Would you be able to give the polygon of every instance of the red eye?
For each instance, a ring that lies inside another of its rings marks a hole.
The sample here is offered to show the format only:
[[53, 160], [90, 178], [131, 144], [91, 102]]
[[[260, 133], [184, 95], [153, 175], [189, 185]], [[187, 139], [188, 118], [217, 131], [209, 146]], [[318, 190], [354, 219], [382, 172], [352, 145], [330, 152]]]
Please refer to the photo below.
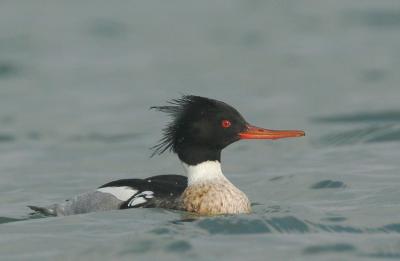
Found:
[[223, 128], [229, 128], [231, 126], [231, 122], [228, 120], [222, 120], [221, 125]]

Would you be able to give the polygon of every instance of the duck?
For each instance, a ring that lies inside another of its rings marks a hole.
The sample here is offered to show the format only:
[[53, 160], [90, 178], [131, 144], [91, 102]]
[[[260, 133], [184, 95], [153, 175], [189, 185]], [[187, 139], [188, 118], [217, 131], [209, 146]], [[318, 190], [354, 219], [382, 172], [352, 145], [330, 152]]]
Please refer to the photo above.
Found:
[[251, 203], [246, 194], [234, 185], [222, 172], [221, 161], [222, 150], [231, 144], [240, 140], [272, 140], [305, 136], [305, 132], [301, 130], [273, 130], [257, 127], [248, 123], [240, 113], [233, 107], [222, 101], [194, 95], [183, 95], [182, 97], [170, 100], [163, 106], [153, 106], [152, 109], [168, 114], [173, 119], [162, 131], [162, 137], [157, 145], [153, 146], [153, 156], [169, 151], [177, 155], [184, 169], [185, 175], [175, 175], [168, 174], [153, 176], [142, 179], [122, 179], [110, 182], [90, 191], [78, 195], [63, 202], [44, 207], [36, 206], [27, 206], [32, 210], [47, 216], [62, 216], [80, 214], [92, 212], [134, 208], [160, 208], [184, 211], [200, 215], [247, 214], [252, 212]]

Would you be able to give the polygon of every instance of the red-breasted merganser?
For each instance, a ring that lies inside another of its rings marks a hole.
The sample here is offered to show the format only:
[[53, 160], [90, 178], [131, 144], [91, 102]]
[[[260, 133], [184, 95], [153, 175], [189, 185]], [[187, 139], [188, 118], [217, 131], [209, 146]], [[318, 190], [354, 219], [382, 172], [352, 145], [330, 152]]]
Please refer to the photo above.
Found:
[[230, 144], [241, 139], [275, 139], [305, 136], [304, 132], [299, 130], [270, 130], [253, 126], [247, 123], [237, 110], [223, 102], [203, 97], [189, 95], [173, 100], [166, 106], [156, 106], [151, 108], [170, 114], [174, 120], [163, 130], [163, 136], [159, 144], [153, 147], [154, 151], [153, 155], [162, 153], [169, 150], [177, 154], [185, 169], [186, 176], [176, 175], [161, 175], [143, 179], [126, 179], [114, 181], [106, 184], [95, 190], [77, 196], [63, 203], [44, 207], [28, 206], [32, 209], [47, 215], [68, 215], [116, 209], [137, 208], [151, 208], [155, 207], [182, 210], [203, 215], [251, 213], [251, 203], [245, 194], [231, 183], [223, 174], [221, 168], [221, 151]]

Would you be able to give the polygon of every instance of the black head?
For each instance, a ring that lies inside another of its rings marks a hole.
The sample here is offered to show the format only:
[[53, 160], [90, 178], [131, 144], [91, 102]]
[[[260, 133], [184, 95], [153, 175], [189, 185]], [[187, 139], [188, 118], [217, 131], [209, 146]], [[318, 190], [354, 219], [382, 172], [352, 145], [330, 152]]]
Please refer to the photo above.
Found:
[[173, 121], [163, 130], [163, 137], [158, 145], [153, 147], [154, 151], [153, 155], [162, 153], [169, 149], [178, 154], [179, 159], [187, 164], [194, 165], [209, 160], [220, 160], [221, 151], [230, 144], [240, 139], [274, 139], [304, 136], [304, 131], [277, 131], [269, 130], [249, 125], [236, 109], [223, 102], [203, 97], [188, 95], [168, 102], [168, 106], [156, 106], [150, 108], [168, 113], [173, 117]]
[[220, 160], [220, 154], [221, 150], [230, 144], [240, 139], [239, 134], [247, 128], [247, 123], [237, 110], [225, 103], [215, 100], [192, 95], [170, 101], [168, 106], [163, 106], [151, 107], [157, 110], [171, 114], [174, 119], [164, 130], [164, 135], [159, 144], [154, 147], [154, 154], [160, 154], [169, 149], [178, 154], [179, 158], [186, 163], [192, 165], [208, 160]]

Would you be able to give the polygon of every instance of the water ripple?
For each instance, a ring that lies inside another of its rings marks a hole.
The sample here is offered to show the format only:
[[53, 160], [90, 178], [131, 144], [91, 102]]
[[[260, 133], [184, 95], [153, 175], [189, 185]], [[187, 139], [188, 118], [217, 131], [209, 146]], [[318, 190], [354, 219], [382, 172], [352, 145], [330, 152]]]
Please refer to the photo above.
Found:
[[338, 216], [334, 216], [336, 217], [330, 217], [322, 218], [321, 220], [325, 221], [334, 222], [342, 222], [346, 220], [347, 220], [347, 218]]
[[306, 247], [303, 251], [304, 254], [318, 254], [330, 252], [351, 252], [356, 250], [356, 249], [353, 245], [344, 243], [338, 243], [336, 244], [322, 245], [318, 245]]
[[13, 63], [9, 62], [0, 62], [0, 78], [14, 76], [14, 75], [19, 73], [20, 69], [21, 68]]
[[137, 139], [141, 134], [136, 133], [132, 133], [112, 134], [91, 133], [90, 134], [84, 135], [79, 135], [72, 137], [72, 140], [81, 142], [82, 141], [90, 141], [108, 143], [112, 143], [125, 142], [125, 141], [133, 139]]
[[90, 28], [90, 33], [95, 36], [105, 38], [114, 39], [117, 37], [124, 35], [127, 31], [127, 29], [126, 25], [118, 21], [102, 18], [104, 19], [99, 19], [95, 20]]
[[346, 186], [343, 182], [339, 181], [327, 180], [323, 180], [321, 181], [316, 183], [311, 186], [311, 189], [317, 189], [334, 188], [345, 188]]
[[212, 219], [206, 219], [200, 220], [197, 224], [197, 226], [205, 230], [211, 234], [245, 234], [264, 233], [268, 233], [272, 230], [261, 220], [234, 219], [220, 218], [214, 218]]
[[191, 244], [186, 241], [182, 240], [178, 240], [174, 242], [173, 242], [166, 246], [166, 250], [169, 252], [178, 252], [180, 253], [188, 251], [192, 249], [192, 248]]
[[[314, 233], [318, 232], [339, 233], [362, 234], [387, 233], [400, 233], [400, 224], [398, 223], [389, 224], [378, 227], [357, 227], [349, 225], [329, 224], [315, 222], [307, 220], [302, 220], [294, 216], [286, 216], [267, 218], [245, 219], [242, 217], [232, 217], [227, 216], [221, 217], [200, 219], [194, 222], [196, 226], [206, 231], [211, 234], [222, 234], [226, 235], [231, 234], [247, 234], [270, 233]], [[346, 218], [341, 218], [336, 221], [344, 221]], [[169, 233], [169, 231], [160, 231], [163, 233]]]
[[363, 112], [351, 114], [342, 114], [329, 116], [319, 117], [314, 118], [313, 121], [323, 123], [361, 123], [359, 122], [366, 123], [389, 122], [394, 122], [398, 123], [400, 120], [400, 111], [394, 110], [387, 110], [389, 111], [371, 112]]
[[363, 229], [350, 226], [342, 225], [334, 225], [326, 224], [316, 223], [309, 221], [305, 221], [318, 230], [319, 231], [332, 232], [338, 232], [355, 233], [357, 234], [365, 232]]
[[378, 252], [366, 254], [365, 256], [367, 257], [378, 258], [392, 259], [396, 259], [396, 260], [400, 259], [400, 252], [390, 252], [378, 251]]
[[0, 217], [0, 224], [8, 223], [12, 222], [21, 221], [24, 219], [20, 219], [5, 217]]
[[16, 137], [10, 134], [0, 134], [0, 143], [9, 142], [15, 141]]
[[372, 9], [370, 10], [364, 10], [366, 11], [359, 10], [355, 10], [348, 12], [347, 16], [347, 20], [364, 25], [372, 27], [386, 28], [399, 27], [400, 25], [400, 10], [392, 9]]
[[360, 128], [332, 133], [321, 137], [320, 140], [321, 143], [327, 145], [347, 145], [360, 143], [387, 142], [400, 141], [400, 126], [386, 126], [371, 126], [364, 128]]
[[293, 216], [287, 216], [283, 217], [280, 217], [268, 219], [265, 221], [270, 225], [277, 231], [283, 233], [295, 232], [300, 233], [305, 233], [310, 231], [310, 229], [308, 225], [304, 222], [297, 218]]
[[400, 223], [396, 223], [392, 224], [389, 224], [382, 227], [382, 230], [388, 232], [395, 232], [400, 233]]

